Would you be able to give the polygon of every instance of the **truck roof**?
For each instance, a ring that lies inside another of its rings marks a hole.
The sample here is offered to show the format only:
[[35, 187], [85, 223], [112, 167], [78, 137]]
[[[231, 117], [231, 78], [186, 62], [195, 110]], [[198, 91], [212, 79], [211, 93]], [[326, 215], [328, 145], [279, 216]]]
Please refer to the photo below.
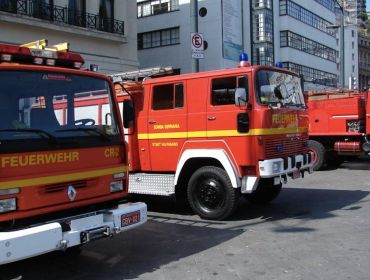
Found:
[[177, 75], [159, 77], [154, 79], [148, 79], [143, 82], [143, 84], [153, 84], [163, 82], [167, 82], [180, 80], [184, 80], [198, 78], [217, 76], [241, 74], [257, 71], [261, 69], [265, 69], [277, 71], [282, 72], [299, 77], [300, 76], [296, 73], [286, 69], [269, 66], [263, 66], [257, 65], [259, 66], [252, 66], [237, 68], [232, 68], [217, 70], [193, 73]]

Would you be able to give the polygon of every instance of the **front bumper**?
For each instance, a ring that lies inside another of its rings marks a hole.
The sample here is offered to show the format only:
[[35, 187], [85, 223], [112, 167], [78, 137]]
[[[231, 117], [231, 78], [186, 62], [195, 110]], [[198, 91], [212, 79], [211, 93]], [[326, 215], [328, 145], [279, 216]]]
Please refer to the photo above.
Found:
[[261, 178], [270, 178], [279, 176], [292, 177], [295, 172], [300, 171], [303, 175], [305, 171], [309, 171], [311, 174], [313, 170], [313, 162], [314, 156], [312, 152], [308, 152], [310, 153], [290, 156], [283, 158], [279, 158], [261, 161], [259, 161], [259, 170]]
[[274, 184], [287, 183], [289, 178], [294, 179], [303, 178], [306, 171], [311, 174], [313, 171], [313, 160], [314, 156], [312, 152], [305, 154], [301, 154], [290, 156], [283, 158], [279, 158], [260, 161], [258, 162], [258, 166], [260, 175], [259, 177], [255, 176], [247, 176], [243, 177], [242, 182], [241, 193], [251, 193], [256, 190], [260, 178], [274, 178]]
[[147, 221], [147, 207], [145, 203], [137, 202], [118, 205], [116, 208], [103, 211], [82, 217], [77, 218], [73, 217], [62, 220], [68, 220], [69, 227], [69, 231], [63, 231], [60, 222], [53, 222], [20, 230], [0, 233], [0, 265], [20, 260], [58, 250], [65, 250], [68, 248], [89, 242], [95, 239], [103, 237], [111, 237], [121, 232], [135, 228], [143, 224]]

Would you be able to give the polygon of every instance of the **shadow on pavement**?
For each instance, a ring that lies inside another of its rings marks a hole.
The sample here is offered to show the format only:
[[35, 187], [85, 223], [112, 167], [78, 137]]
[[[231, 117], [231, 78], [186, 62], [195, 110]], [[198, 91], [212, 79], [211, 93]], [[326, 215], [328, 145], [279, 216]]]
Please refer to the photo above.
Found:
[[264, 206], [252, 205], [241, 199], [234, 215], [227, 221], [208, 221], [202, 220], [194, 214], [188, 204], [184, 202], [176, 202], [170, 197], [133, 197], [147, 203], [149, 212], [149, 221], [141, 227], [130, 231], [124, 232], [112, 239], [103, 239], [89, 243], [77, 249], [68, 250], [64, 252], [55, 252], [10, 264], [0, 266], [0, 279], [4, 280], [17, 279], [51, 279], [55, 280], [64, 279], [107, 279], [114, 280], [142, 278], [151, 279], [151, 274], [169, 265], [172, 269], [166, 269], [166, 279], [181, 279], [181, 274], [189, 271], [176, 271], [176, 261], [189, 262], [189, 268], [194, 261], [193, 256], [202, 252], [216, 247], [241, 235], [249, 228], [256, 230], [267, 230], [279, 233], [303, 233], [317, 230], [311, 222], [318, 219], [328, 219], [336, 216], [333, 212], [337, 210], [354, 211], [361, 209], [361, 200], [370, 194], [366, 191], [334, 190], [291, 188], [286, 188], [274, 202]]
[[[101, 239], [85, 245], [76, 250], [72, 249], [65, 252], [54, 252], [21, 261], [0, 266], [0, 280], [21, 279], [50, 279], [54, 280], [65, 279], [108, 279], [112, 280], [133, 279], [146, 275], [147, 279], [154, 279], [147, 276], [162, 267], [186, 258], [203, 251], [217, 246], [240, 235], [244, 231], [240, 229], [229, 230], [212, 228], [220, 224], [208, 221], [171, 218], [167, 218], [151, 214], [147, 223], [140, 228], [122, 233], [111, 239]], [[187, 273], [187, 271], [173, 271], [180, 274], [167, 277], [170, 279], [181, 279], [181, 273]]]
[[338, 166], [325, 166], [323, 170], [318, 171], [318, 172], [323, 171], [329, 171], [341, 169], [350, 170], [370, 170], [370, 156], [361, 156], [345, 161], [345, 162]]

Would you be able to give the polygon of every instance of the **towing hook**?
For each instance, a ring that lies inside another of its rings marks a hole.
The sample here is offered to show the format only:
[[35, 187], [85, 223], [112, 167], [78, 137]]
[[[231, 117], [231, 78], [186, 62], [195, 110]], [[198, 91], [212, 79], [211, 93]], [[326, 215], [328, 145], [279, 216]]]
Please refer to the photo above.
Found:
[[69, 241], [67, 240], [61, 240], [60, 243], [60, 248], [62, 251], [66, 251], [67, 249], [67, 245]]
[[116, 235], [120, 233], [121, 232], [120, 227], [117, 227], [117, 226], [113, 228], [114, 234]]
[[286, 174], [282, 175], [280, 175], [280, 179], [281, 183], [286, 184], [287, 184], [288, 180], [288, 178]]

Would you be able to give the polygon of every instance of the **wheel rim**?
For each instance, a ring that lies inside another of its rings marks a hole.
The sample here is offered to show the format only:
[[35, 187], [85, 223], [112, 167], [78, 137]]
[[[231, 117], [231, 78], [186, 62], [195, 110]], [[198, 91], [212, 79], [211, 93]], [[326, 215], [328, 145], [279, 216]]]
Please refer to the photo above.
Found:
[[317, 153], [314, 149], [308, 148], [308, 152], [309, 151], [313, 153], [313, 163], [316, 163], [317, 159]]
[[198, 185], [195, 194], [196, 198], [201, 206], [205, 209], [208, 210], [213, 210], [217, 209], [223, 204], [224, 200], [224, 194], [223, 189], [220, 183], [214, 180], [210, 179], [208, 179], [201, 181]]

